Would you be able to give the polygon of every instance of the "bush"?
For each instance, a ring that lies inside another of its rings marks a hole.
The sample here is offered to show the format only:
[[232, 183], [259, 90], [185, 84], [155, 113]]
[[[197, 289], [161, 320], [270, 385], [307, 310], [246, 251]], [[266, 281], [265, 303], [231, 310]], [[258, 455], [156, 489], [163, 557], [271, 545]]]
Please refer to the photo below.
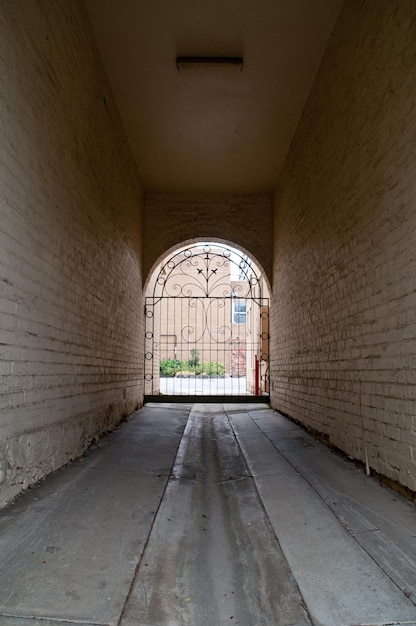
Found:
[[223, 364], [216, 362], [195, 363], [195, 355], [191, 355], [194, 357], [187, 361], [180, 361], [176, 359], [168, 359], [160, 361], [160, 376], [173, 377], [177, 374], [197, 375], [216, 376], [222, 376], [225, 372], [225, 367]]
[[182, 369], [182, 364], [179, 360], [173, 359], [169, 359], [160, 361], [160, 373], [162, 376], [173, 377]]
[[225, 372], [225, 367], [223, 364], [216, 362], [206, 362], [202, 363], [202, 373], [210, 376], [217, 375], [223, 375]]
[[199, 364], [199, 358], [200, 360], [199, 352], [195, 349], [191, 349], [191, 356], [188, 361], [187, 364], [193, 369], [194, 367], [196, 370]]

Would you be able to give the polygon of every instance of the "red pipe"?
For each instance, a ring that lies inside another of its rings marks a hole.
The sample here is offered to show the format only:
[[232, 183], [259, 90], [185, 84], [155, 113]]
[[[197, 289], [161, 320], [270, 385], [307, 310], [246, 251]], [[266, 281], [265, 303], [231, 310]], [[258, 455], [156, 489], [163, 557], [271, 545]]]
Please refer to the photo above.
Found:
[[257, 355], [255, 355], [255, 395], [258, 396], [259, 394], [259, 368], [260, 364]]

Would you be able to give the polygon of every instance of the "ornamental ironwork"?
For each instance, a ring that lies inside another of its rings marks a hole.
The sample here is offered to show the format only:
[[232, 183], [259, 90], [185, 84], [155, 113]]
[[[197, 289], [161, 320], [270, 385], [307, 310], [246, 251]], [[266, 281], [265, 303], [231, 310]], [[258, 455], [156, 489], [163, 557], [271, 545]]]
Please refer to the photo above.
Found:
[[256, 299], [262, 296], [261, 281], [257, 271], [247, 256], [223, 246], [197, 245], [185, 249], [172, 256], [162, 267], [154, 285], [152, 297], [235, 297]]
[[154, 399], [160, 394], [206, 396], [263, 396], [268, 394], [269, 326], [269, 300], [263, 296], [263, 283], [257, 269], [245, 255], [220, 245], [206, 245], [196, 244], [174, 254], [163, 264], [146, 299], [145, 312], [145, 396]]

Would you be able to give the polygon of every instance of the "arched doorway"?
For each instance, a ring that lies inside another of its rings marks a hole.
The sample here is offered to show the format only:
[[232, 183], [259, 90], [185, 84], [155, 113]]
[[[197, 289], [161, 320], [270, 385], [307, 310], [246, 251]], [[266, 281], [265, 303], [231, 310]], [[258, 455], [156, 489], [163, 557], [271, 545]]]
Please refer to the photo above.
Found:
[[145, 401], [179, 401], [185, 399], [189, 401], [267, 401], [269, 394], [269, 297], [267, 285], [255, 263], [236, 249], [217, 243], [191, 245], [176, 252], [162, 262], [148, 286], [145, 298], [145, 336], [144, 357]]

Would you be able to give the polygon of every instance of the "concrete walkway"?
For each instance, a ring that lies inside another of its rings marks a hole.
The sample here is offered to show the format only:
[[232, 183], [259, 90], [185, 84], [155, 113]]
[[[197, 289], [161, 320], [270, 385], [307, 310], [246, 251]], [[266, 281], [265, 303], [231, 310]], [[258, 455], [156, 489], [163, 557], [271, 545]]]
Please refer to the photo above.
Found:
[[221, 395], [252, 395], [247, 389], [247, 381], [246, 377], [232, 377], [228, 376], [223, 378], [207, 378], [191, 377], [187, 378], [165, 377], [160, 377], [160, 391], [165, 395], [210, 395], [214, 396]]
[[63, 624], [98, 626], [222, 626], [229, 623], [244, 626], [347, 626], [416, 625], [416, 507], [362, 473], [357, 467], [326, 448], [298, 427], [263, 405], [147, 405], [85, 455], [27, 492], [0, 513], [0, 626], [57, 626]]

